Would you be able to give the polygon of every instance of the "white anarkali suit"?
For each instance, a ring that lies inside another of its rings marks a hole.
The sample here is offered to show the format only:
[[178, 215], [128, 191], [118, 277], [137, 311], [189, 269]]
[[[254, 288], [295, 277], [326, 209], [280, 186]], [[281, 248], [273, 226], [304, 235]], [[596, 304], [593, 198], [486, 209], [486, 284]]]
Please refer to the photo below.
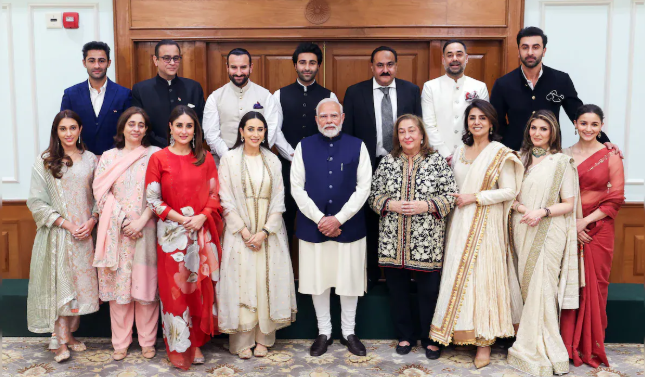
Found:
[[510, 253], [507, 223], [511, 206], [520, 189], [524, 169], [516, 153], [497, 142], [490, 142], [473, 162], [465, 159], [465, 146], [458, 147], [453, 156], [454, 173], [460, 193], [476, 194], [477, 202], [454, 210], [449, 221], [440, 291], [430, 333], [432, 339], [445, 345], [452, 342], [456, 344], [474, 344], [478, 346], [490, 346], [499, 337], [510, 337], [515, 334], [513, 325], [519, 322], [522, 305], [517, 277]]
[[[251, 348], [256, 342], [268, 347], [274, 344], [276, 330], [288, 326], [295, 320], [296, 306], [294, 280], [287, 239], [282, 214], [285, 210], [284, 199], [284, 189], [280, 162], [274, 154], [262, 148], [259, 156], [245, 156], [242, 146], [228, 152], [222, 159], [219, 170], [220, 184], [220, 196], [226, 222], [220, 278], [217, 288], [219, 328], [221, 332], [230, 334], [230, 352], [236, 354]], [[258, 251], [251, 250], [245, 245], [240, 232], [246, 227], [252, 235], [267, 229], [270, 234]]]

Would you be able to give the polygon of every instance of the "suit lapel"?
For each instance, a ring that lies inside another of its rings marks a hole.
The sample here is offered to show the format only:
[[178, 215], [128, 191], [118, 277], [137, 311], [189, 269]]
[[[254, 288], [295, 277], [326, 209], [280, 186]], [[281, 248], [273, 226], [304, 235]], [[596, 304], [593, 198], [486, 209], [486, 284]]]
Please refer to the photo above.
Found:
[[401, 81], [395, 78], [396, 85], [397, 101], [397, 118], [402, 115], [406, 113], [404, 107], [406, 103], [402, 97], [403, 97], [403, 91], [401, 87]]
[[370, 115], [372, 124], [376, 127], [375, 115], [373, 91], [373, 79], [367, 81], [365, 86], [363, 88], [363, 92], [364, 90], [363, 96], [365, 101], [365, 105], [368, 113]]
[[93, 108], [89, 89], [89, 85], [88, 81], [85, 81], [83, 86], [82, 84], [80, 88], [81, 100], [82, 102], [84, 107], [89, 108], [90, 113], [96, 118]]
[[102, 123], [111, 108], [111, 105], [115, 97], [117, 89], [113, 82], [108, 78], [108, 82], [105, 91], [106, 89], [104, 100], [101, 109], [99, 113], [98, 122], [98, 128], [102, 127]]

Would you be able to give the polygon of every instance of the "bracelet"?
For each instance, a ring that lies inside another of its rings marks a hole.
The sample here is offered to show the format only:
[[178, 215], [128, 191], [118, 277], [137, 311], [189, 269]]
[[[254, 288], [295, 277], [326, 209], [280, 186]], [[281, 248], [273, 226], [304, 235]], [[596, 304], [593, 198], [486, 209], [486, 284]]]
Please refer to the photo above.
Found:
[[390, 212], [390, 201], [389, 199], [386, 203], [386, 212]]
[[431, 210], [435, 209], [434, 204], [430, 201], [426, 201], [428, 208], [427, 213], [432, 213], [433, 211]]
[[267, 229], [263, 228], [260, 230], [266, 234], [267, 238], [269, 237], [270, 233]]
[[545, 217], [550, 217], [551, 215], [551, 211], [550, 209], [545, 207], [544, 209], [546, 214]]

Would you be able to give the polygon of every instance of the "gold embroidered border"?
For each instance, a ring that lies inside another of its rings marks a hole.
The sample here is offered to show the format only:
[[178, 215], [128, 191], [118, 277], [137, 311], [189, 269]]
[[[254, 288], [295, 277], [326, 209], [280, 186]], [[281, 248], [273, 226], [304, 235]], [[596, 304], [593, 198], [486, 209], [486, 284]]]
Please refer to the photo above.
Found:
[[569, 372], [569, 361], [563, 361], [554, 363], [552, 366], [547, 366], [539, 365], [535, 363], [530, 363], [510, 353], [507, 358], [507, 362], [514, 368], [519, 370], [525, 373], [530, 374], [534, 376], [546, 377], [550, 377], [556, 374], [564, 374]]
[[[412, 170], [409, 174], [405, 174], [409, 167], [409, 165], [406, 160], [404, 172], [404, 178], [406, 181], [408, 176], [411, 180], [406, 184], [402, 186], [402, 190], [407, 190], [407, 194], [405, 200], [411, 201], [415, 200], [415, 195], [414, 197], [416, 186], [416, 175], [420, 167], [421, 158], [418, 154], [413, 160]], [[411, 259], [410, 250], [410, 241], [407, 236], [411, 234], [411, 228], [412, 222], [411, 218], [404, 216], [399, 216], [404, 218], [405, 230], [403, 237], [404, 242], [401, 246], [405, 248], [401, 250], [405, 258], [405, 264], [408, 265], [423, 265], [422, 264]], [[407, 188], [409, 183], [409, 189]]]
[[[524, 303], [527, 299], [530, 282], [538, 259], [544, 244], [552, 219], [551, 217], [544, 217], [538, 226], [538, 230], [532, 244], [527, 260], [523, 276], [521, 282], [521, 292]], [[566, 161], [562, 159], [558, 162], [552, 185], [549, 189], [546, 205], [547, 207], [555, 204], [559, 196], [560, 187], [564, 174], [566, 166]]]
[[[481, 243], [483, 233], [486, 227], [487, 219], [489, 211], [489, 206], [477, 206], [477, 208], [470, 229], [467, 241], [459, 266], [447, 308], [440, 328], [433, 325], [431, 326], [430, 337], [434, 340], [447, 346], [451, 340], [455, 324], [459, 316], [468, 280], [475, 262]], [[514, 153], [509, 149], [504, 147], [499, 150], [488, 168], [483, 180], [480, 191], [491, 189], [497, 181], [502, 165], [506, 160], [506, 156], [510, 153]]]

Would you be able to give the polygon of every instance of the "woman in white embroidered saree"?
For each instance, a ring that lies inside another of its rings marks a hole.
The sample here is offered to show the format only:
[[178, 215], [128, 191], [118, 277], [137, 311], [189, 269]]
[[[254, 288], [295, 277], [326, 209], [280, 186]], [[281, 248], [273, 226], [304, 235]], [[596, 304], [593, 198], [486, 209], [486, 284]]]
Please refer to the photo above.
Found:
[[495, 110], [488, 102], [475, 99], [465, 111], [464, 144], [455, 151], [451, 160], [460, 194], [455, 194], [457, 207], [453, 212], [449, 221], [440, 291], [430, 333], [432, 339], [442, 344], [475, 344], [478, 348], [474, 366], [480, 368], [490, 363], [490, 347], [497, 338], [514, 336], [514, 324], [518, 324], [521, 311], [521, 298], [516, 274], [509, 254], [507, 224], [511, 206], [520, 188], [524, 169], [516, 153], [495, 140], [498, 124]]
[[575, 208], [578, 197], [578, 176], [573, 159], [561, 152], [560, 132], [557, 120], [552, 112], [540, 109], [529, 119], [520, 156], [526, 169], [519, 196], [513, 205], [513, 213], [511, 222], [512, 246], [517, 260], [518, 274], [524, 306], [515, 342], [508, 352], [508, 363], [515, 368], [535, 376], [550, 376], [569, 372], [569, 357], [560, 333], [559, 319], [560, 309], [574, 309], [579, 307], [579, 278]]
[[220, 166], [220, 196], [226, 224], [224, 235], [222, 260], [220, 272], [220, 282], [217, 286], [217, 292], [220, 332], [229, 334], [229, 351], [245, 360], [252, 356], [251, 348], [255, 347], [253, 354], [257, 357], [266, 356], [269, 347], [274, 345], [277, 330], [288, 326], [295, 320], [296, 304], [294, 281], [287, 237], [282, 214], [285, 210], [281, 164], [276, 156], [268, 149], [266, 119], [259, 113], [251, 110], [240, 121], [238, 139], [233, 149], [223, 156]]

